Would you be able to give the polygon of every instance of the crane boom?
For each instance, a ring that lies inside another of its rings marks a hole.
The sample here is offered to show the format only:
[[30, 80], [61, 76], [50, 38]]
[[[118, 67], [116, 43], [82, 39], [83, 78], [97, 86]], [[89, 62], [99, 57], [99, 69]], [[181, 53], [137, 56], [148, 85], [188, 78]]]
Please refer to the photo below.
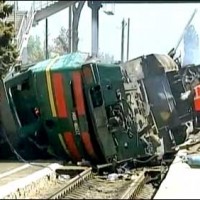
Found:
[[179, 46], [184, 36], [187, 29], [191, 23], [198, 10], [196, 9], [195, 9], [187, 23], [178, 41], [176, 46], [174, 46], [176, 47], [172, 49], [168, 54], [170, 57], [174, 58], [174, 57]]

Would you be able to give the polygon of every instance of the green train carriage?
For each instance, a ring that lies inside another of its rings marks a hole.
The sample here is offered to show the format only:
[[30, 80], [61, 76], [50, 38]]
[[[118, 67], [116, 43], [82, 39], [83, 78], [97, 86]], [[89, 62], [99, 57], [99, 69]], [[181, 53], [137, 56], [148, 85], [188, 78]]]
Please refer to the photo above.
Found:
[[[136, 116], [127, 100], [127, 93], [123, 75], [120, 66], [103, 64], [88, 60], [88, 55], [81, 53], [74, 53], [41, 62], [29, 68], [25, 72], [15, 73], [5, 80], [5, 86], [9, 102], [15, 121], [18, 131], [19, 137], [27, 137], [37, 144], [41, 143], [51, 147], [56, 155], [63, 159], [72, 160], [75, 162], [85, 159], [96, 162], [112, 162], [113, 159], [122, 160], [128, 158], [140, 157], [152, 155], [157, 152], [157, 147], [154, 148], [150, 137], [148, 137], [150, 130], [147, 117], [143, 115], [143, 128], [138, 132], [137, 125]], [[133, 85], [131, 83], [126, 85]]]

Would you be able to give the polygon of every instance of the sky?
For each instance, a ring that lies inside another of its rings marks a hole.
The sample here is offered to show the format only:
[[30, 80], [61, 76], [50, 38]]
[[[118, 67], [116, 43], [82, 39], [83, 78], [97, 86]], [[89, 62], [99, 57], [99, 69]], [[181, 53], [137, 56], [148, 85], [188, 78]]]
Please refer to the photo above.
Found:
[[[134, 3], [132, 4], [115, 4], [113, 5], [109, 4], [100, 9], [99, 16], [99, 52], [107, 53], [114, 56], [115, 60], [120, 60], [121, 54], [121, 23], [124, 18], [126, 22], [129, 17], [130, 19], [130, 42], [129, 59], [131, 59], [143, 55], [153, 53], [159, 53], [166, 54], [174, 47], [175, 47], [185, 27], [195, 8], [199, 10], [192, 21], [198, 33], [200, 33], [200, 15], [200, 3], [177, 3], [169, 4], [161, 3], [163, 4], [147, 3], [149, 4], [141, 3]], [[91, 52], [91, 10], [86, 3], [82, 11], [79, 27], [79, 50], [83, 52]], [[68, 28], [68, 9], [64, 9], [64, 10], [49, 17], [49, 43], [51, 43], [56, 36], [58, 36], [61, 27]], [[45, 33], [45, 21], [41, 21], [37, 26], [31, 29], [31, 35], [39, 35], [43, 44]], [[19, 1], [19, 8], [22, 10], [27, 10], [30, 8], [31, 2]], [[105, 9], [114, 11], [114, 15], [111, 16], [104, 13]], [[125, 59], [126, 57], [127, 25], [125, 31]], [[181, 44], [178, 50], [178, 54], [181, 52], [183, 45]]]

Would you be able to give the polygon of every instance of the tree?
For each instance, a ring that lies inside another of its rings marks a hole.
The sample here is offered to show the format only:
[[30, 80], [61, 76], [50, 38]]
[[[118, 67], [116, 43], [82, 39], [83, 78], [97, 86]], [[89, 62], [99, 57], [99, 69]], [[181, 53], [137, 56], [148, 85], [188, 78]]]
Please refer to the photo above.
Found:
[[41, 44], [40, 37], [36, 35], [35, 37], [31, 36], [29, 38], [27, 46], [28, 62], [29, 60], [28, 64], [29, 64], [41, 61], [45, 59], [45, 57], [43, 49]]
[[15, 35], [15, 31], [14, 22], [7, 22], [6, 19], [8, 17], [12, 14], [13, 8], [13, 6], [11, 5], [6, 4], [6, 1], [4, 1], [0, 0], [0, 75], [1, 77], [7, 73], [12, 66], [16, 64], [18, 56], [17, 46], [14, 40]]
[[49, 47], [49, 52], [51, 58], [54, 54], [58, 55], [62, 55], [64, 53], [69, 53], [70, 51], [69, 42], [70, 32], [68, 31], [72, 30], [72, 52], [77, 52], [78, 50], [78, 44], [79, 40], [78, 33], [78, 29], [81, 12], [85, 3], [85, 1], [81, 1], [76, 3], [72, 6], [73, 15], [72, 24], [72, 28], [69, 29], [71, 30], [68, 30], [63, 27], [62, 27], [58, 36], [54, 40], [54, 44], [50, 46]]
[[69, 32], [66, 28], [62, 27], [61, 27], [59, 35], [54, 39], [54, 44], [51, 46], [49, 46], [49, 52], [50, 54], [54, 54], [63, 55], [63, 53], [68, 53], [69, 51]]
[[81, 12], [85, 3], [85, 1], [82, 1], [75, 3], [72, 8], [73, 12], [72, 28], [72, 52], [74, 52], [78, 51], [78, 44], [79, 40], [78, 33], [78, 29], [79, 23]]
[[194, 64], [199, 64], [199, 53], [200, 55], [199, 48], [199, 38], [194, 26], [192, 25], [191, 25], [187, 28], [186, 32], [184, 36], [184, 54], [183, 65]]

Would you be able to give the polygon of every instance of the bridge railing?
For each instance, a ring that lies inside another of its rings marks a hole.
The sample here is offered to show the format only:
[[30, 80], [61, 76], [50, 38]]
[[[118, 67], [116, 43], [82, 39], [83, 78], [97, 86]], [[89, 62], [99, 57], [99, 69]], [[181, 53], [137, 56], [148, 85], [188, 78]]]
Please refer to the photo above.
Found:
[[21, 28], [18, 32], [17, 38], [18, 48], [20, 51], [20, 55], [24, 47], [27, 43], [29, 33], [32, 26], [33, 21], [35, 13], [35, 11], [33, 5], [32, 5], [30, 10], [28, 11], [27, 15], [23, 17], [23, 21], [22, 21], [21, 25], [20, 29]]
[[19, 30], [18, 29], [18, 33], [16, 37], [16, 41], [17, 43], [18, 49], [20, 49], [23, 38], [23, 32], [25, 31], [26, 25], [26, 16], [25, 14], [22, 18], [22, 19]]
[[[29, 10], [22, 18], [18, 32], [16, 38], [17, 45], [21, 56], [23, 49], [27, 44], [28, 37], [30, 33], [30, 30], [33, 24], [34, 16], [36, 12], [37, 11], [41, 10], [59, 1], [32, 1], [32, 4], [30, 9]], [[7, 1], [5, 2], [11, 5], [14, 5], [15, 2], [13, 1]]]
[[34, 0], [33, 5], [35, 11], [41, 10], [59, 1], [35, 1]]

